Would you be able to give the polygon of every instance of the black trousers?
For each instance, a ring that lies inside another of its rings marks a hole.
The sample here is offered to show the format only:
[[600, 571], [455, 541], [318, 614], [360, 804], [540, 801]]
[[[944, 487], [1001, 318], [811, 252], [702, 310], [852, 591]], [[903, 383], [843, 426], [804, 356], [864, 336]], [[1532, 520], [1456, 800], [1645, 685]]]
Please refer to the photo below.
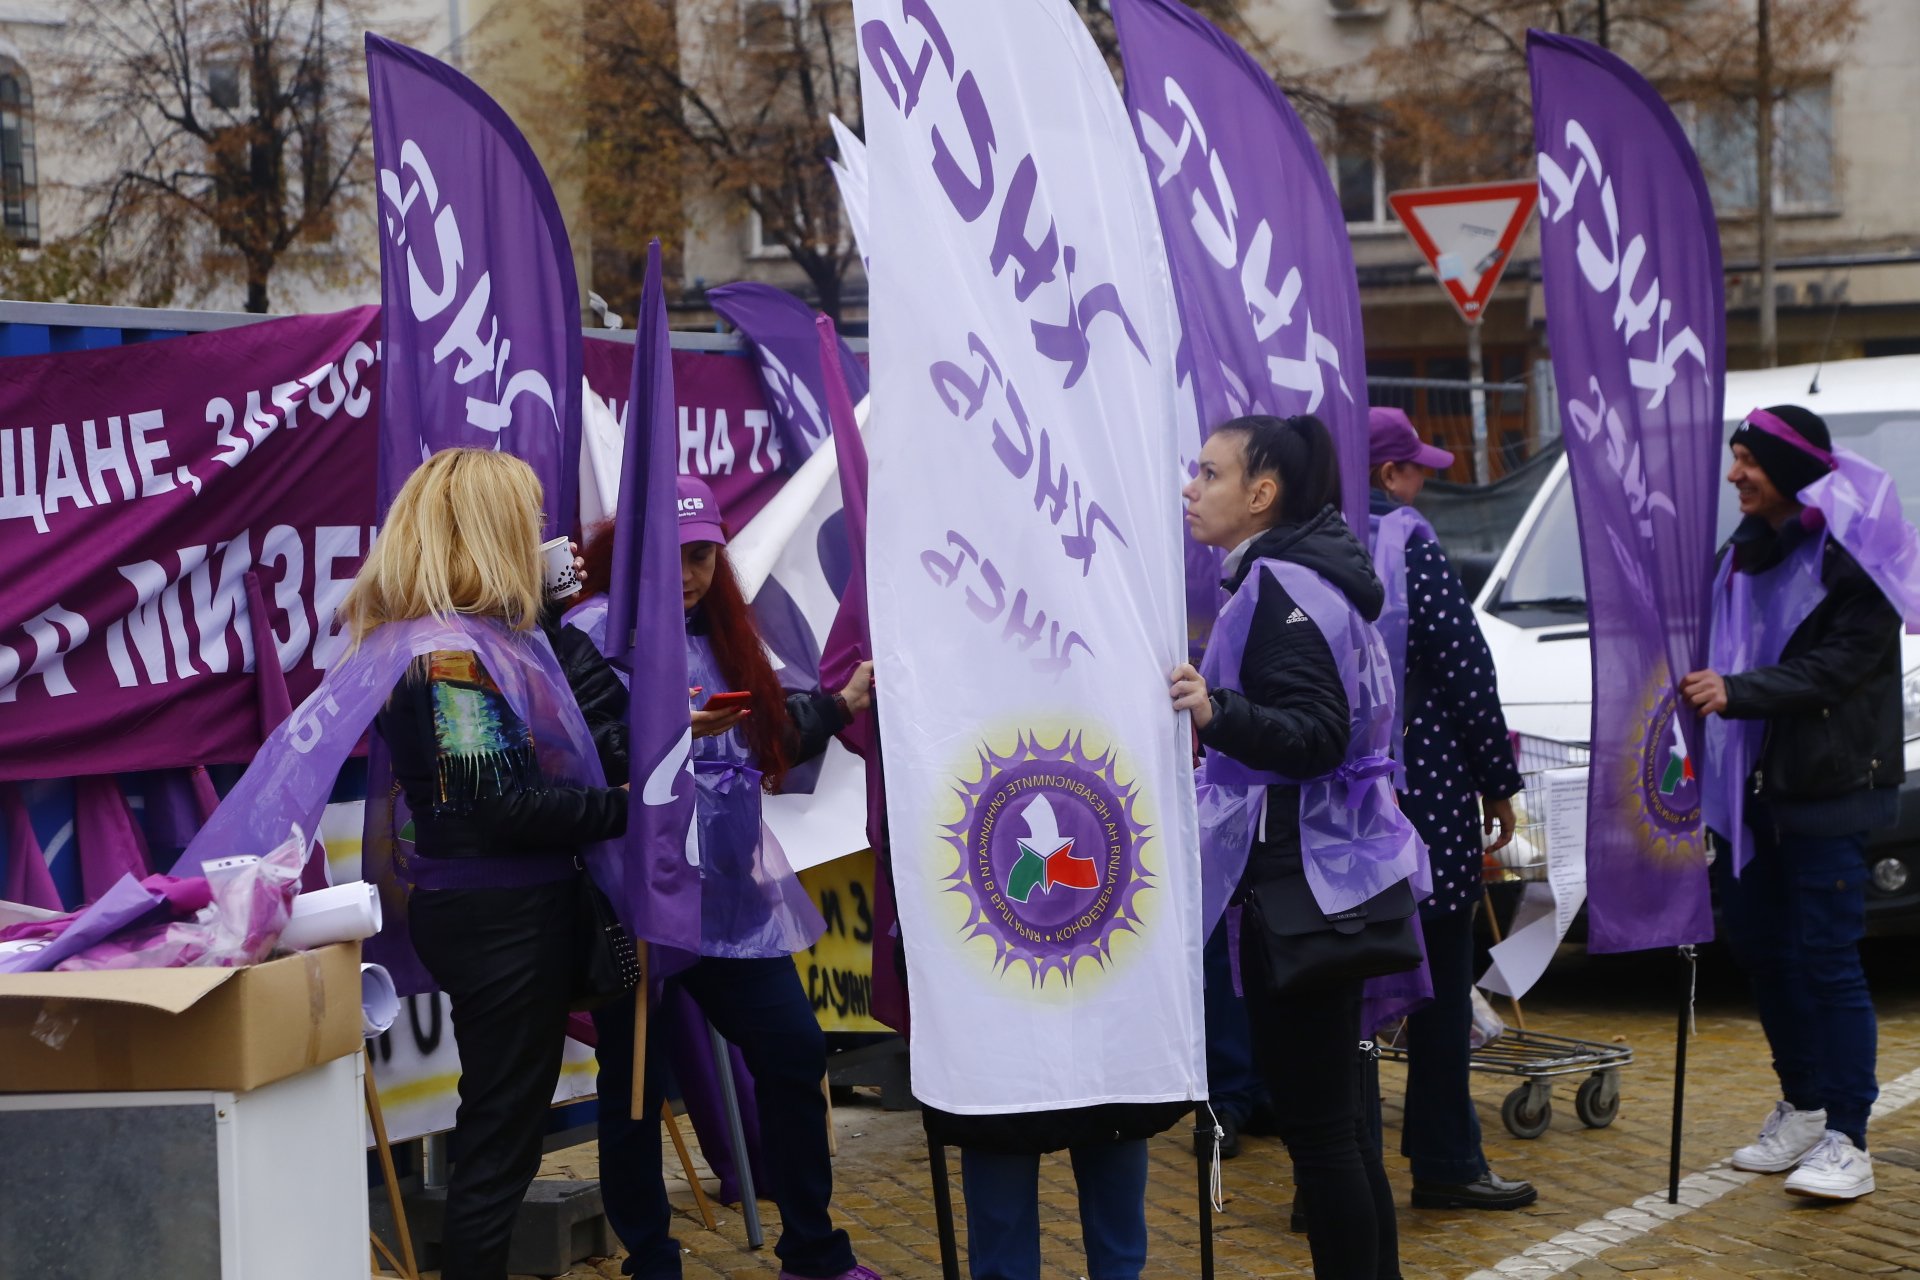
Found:
[[1315, 1280], [1388, 1280], [1399, 1276], [1394, 1200], [1370, 1121], [1369, 1057], [1360, 1050], [1361, 981], [1357, 980], [1298, 990], [1276, 991], [1266, 964], [1258, 927], [1250, 918], [1242, 935], [1242, 972], [1256, 1061], [1270, 1093], [1280, 1134], [1293, 1161], [1298, 1200], [1307, 1220]]
[[1401, 1153], [1408, 1158], [1415, 1183], [1472, 1183], [1489, 1172], [1471, 1088], [1471, 1042], [1474, 941], [1474, 910], [1470, 909], [1439, 915], [1423, 914], [1422, 923], [1434, 991], [1433, 1001], [1407, 1017], [1408, 1057]]
[[[774, 1249], [787, 1275], [835, 1277], [857, 1265], [847, 1233], [832, 1222], [833, 1172], [828, 1140], [827, 1104], [820, 1085], [827, 1067], [825, 1038], [792, 961], [786, 957], [749, 959], [704, 957], [668, 981], [683, 986], [717, 1030], [741, 1050], [753, 1079], [768, 1186], [757, 1189], [779, 1207], [782, 1230]], [[672, 1215], [663, 1180], [659, 1113], [665, 1094], [665, 1018], [649, 1019], [641, 1120], [631, 1119], [634, 1001], [623, 998], [594, 1011], [599, 1038], [599, 1140], [602, 1191], [607, 1217], [629, 1254], [624, 1274], [646, 1280], [677, 1280], [682, 1274], [681, 1249], [672, 1235]]]
[[415, 948], [439, 987], [450, 996], [453, 1030], [460, 1057], [459, 1102], [452, 1141], [454, 1161], [447, 1192], [441, 1274], [445, 1280], [505, 1280], [509, 1244], [518, 1208], [540, 1164], [548, 1111], [559, 1074], [576, 957], [579, 879], [522, 889], [417, 891], [410, 898], [409, 926]]

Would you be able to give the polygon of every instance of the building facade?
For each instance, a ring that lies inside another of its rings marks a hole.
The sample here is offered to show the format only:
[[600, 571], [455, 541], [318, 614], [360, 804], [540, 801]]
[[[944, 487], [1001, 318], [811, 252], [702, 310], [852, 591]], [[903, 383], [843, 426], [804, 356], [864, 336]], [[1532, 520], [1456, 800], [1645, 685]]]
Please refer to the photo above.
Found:
[[[1388, 205], [1392, 191], [1459, 181], [1463, 174], [1385, 144], [1374, 109], [1383, 93], [1379, 53], [1405, 43], [1413, 29], [1412, 0], [1244, 0], [1241, 10], [1259, 55], [1280, 67], [1285, 83], [1307, 86], [1302, 110], [1319, 136], [1348, 221], [1363, 300], [1371, 373], [1376, 379], [1513, 384], [1485, 401], [1494, 472], [1526, 453], [1540, 429], [1537, 389], [1551, 340], [1539, 278], [1537, 235], [1529, 228], [1480, 323], [1478, 369], [1469, 359], [1469, 333]], [[1778, 341], [1781, 362], [1920, 351], [1920, 83], [1920, 29], [1912, 0], [1859, 0], [1861, 23], [1851, 39], [1831, 50], [1831, 64], [1804, 76], [1775, 111]], [[561, 49], [548, 5], [492, 0], [377, 0], [362, 15], [369, 26], [463, 66], [522, 123], [555, 184], [573, 239], [584, 299], [609, 269], [580, 203], [578, 123], [551, 101]], [[0, 0], [0, 233], [19, 247], [50, 243], [72, 230], [82, 213], [75, 190], [98, 176], [99, 160], [65, 130], [44, 89], [75, 0]], [[678, 326], [712, 324], [701, 300], [706, 287], [743, 279], [762, 280], [810, 298], [818, 292], [752, 210], [691, 179], [674, 214], [686, 232], [670, 259]], [[1758, 364], [1759, 281], [1751, 113], [1688, 104], [1678, 108], [1703, 158], [1718, 207], [1727, 272], [1730, 365]], [[275, 276], [274, 311], [322, 310], [375, 299], [378, 253], [370, 187], [331, 243], [302, 248], [326, 270], [289, 270]], [[760, 26], [829, 8], [836, 21], [851, 24], [848, 0], [674, 0], [682, 60], [688, 66], [725, 65], [737, 52], [709, 48], [719, 30], [748, 58]], [[1405, 401], [1453, 444], [1471, 430], [1463, 397], [1409, 384]], [[865, 328], [867, 284], [856, 259], [842, 284], [841, 319], [855, 333]], [[1529, 179], [1532, 167], [1522, 155], [1501, 171], [1471, 174], [1476, 179]], [[225, 285], [201, 299], [205, 306], [237, 308], [241, 295]], [[1820, 0], [1774, 0], [1777, 10]]]

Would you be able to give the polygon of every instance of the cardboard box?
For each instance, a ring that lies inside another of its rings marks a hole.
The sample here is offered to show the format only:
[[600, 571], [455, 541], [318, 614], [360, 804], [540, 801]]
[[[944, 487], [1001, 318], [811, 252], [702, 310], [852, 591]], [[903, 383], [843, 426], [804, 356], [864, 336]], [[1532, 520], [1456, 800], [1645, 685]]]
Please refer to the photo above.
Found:
[[337, 944], [240, 969], [190, 968], [0, 974], [0, 1092], [37, 1092], [180, 1090], [250, 1090], [353, 1052], [361, 1046], [359, 947]]

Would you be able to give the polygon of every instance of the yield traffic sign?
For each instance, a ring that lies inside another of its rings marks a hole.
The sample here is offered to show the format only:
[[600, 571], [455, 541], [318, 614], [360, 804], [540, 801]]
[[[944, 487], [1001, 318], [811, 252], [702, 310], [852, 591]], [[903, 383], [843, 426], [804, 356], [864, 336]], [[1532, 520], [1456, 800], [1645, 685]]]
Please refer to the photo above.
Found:
[[1477, 324], [1538, 201], [1538, 187], [1532, 180], [1399, 191], [1389, 194], [1389, 203], [1436, 274], [1456, 309], [1469, 324]]

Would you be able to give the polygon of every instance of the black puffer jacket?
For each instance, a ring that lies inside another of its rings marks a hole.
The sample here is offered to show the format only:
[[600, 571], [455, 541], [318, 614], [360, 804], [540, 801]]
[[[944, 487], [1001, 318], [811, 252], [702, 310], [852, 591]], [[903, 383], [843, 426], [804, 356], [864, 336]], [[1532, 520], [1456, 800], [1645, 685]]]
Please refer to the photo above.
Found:
[[[1901, 684], [1901, 617], [1865, 571], [1835, 540], [1827, 540], [1821, 572], [1828, 594], [1788, 640], [1779, 663], [1743, 673], [1725, 673], [1728, 718], [1766, 720], [1764, 743], [1750, 787], [1778, 808], [1835, 801], [1869, 792], [1890, 792], [1904, 781], [1904, 741]], [[1730, 547], [1739, 570], [1756, 573], [1777, 564], [1805, 534], [1796, 521], [1777, 534], [1758, 518], [1750, 518], [1737, 529]]]
[[[1205, 750], [1221, 752], [1250, 767], [1306, 780], [1336, 770], [1346, 757], [1351, 737], [1349, 709], [1338, 667], [1320, 629], [1302, 613], [1294, 622], [1296, 603], [1270, 573], [1263, 579], [1239, 674], [1243, 692], [1215, 688], [1211, 693], [1213, 716], [1199, 737]], [[1305, 524], [1277, 526], [1254, 540], [1224, 585], [1237, 592], [1259, 559], [1285, 560], [1315, 571], [1340, 591], [1369, 622], [1378, 618], [1385, 596], [1367, 551], [1335, 509], [1329, 506]], [[1290, 786], [1269, 787], [1265, 839], [1255, 839], [1242, 885], [1261, 883], [1300, 869], [1299, 788]]]

